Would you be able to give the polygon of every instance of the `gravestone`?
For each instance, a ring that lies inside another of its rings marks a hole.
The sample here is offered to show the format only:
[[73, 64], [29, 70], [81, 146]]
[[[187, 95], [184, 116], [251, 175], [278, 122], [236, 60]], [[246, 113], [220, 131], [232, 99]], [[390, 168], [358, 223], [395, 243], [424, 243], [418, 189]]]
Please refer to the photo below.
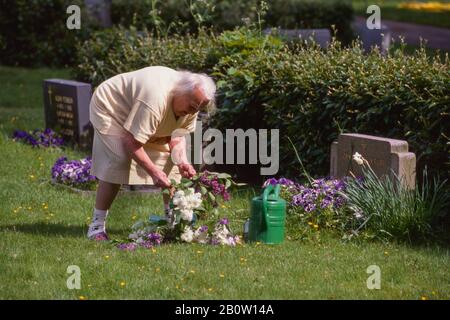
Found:
[[65, 141], [78, 145], [81, 149], [90, 150], [92, 145], [92, 135], [93, 131], [92, 126], [89, 120], [89, 105], [92, 93], [92, 89], [90, 84], [75, 81], [59, 79], [45, 79], [43, 83], [44, 102], [45, 120], [46, 128], [50, 128], [61, 134]]
[[265, 29], [264, 32], [267, 35], [276, 35], [280, 36], [289, 40], [298, 40], [305, 41], [307, 44], [311, 42], [311, 39], [321, 47], [323, 48], [327, 48], [331, 42], [331, 34], [329, 29]]
[[362, 175], [362, 167], [352, 159], [353, 155], [357, 152], [363, 156], [369, 163], [375, 174], [379, 177], [393, 177], [394, 174], [400, 178], [404, 186], [411, 190], [415, 187], [416, 165], [416, 158], [414, 153], [408, 152], [408, 144], [406, 141], [373, 136], [361, 134], [340, 134], [337, 141], [333, 142], [331, 146], [330, 177], [341, 178], [345, 176], [349, 176], [351, 171], [357, 177]]

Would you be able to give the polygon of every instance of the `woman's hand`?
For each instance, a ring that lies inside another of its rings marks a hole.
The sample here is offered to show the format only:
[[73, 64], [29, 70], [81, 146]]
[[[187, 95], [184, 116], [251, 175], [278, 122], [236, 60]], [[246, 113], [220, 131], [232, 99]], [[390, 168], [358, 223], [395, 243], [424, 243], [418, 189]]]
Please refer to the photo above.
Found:
[[161, 170], [156, 167], [153, 167], [149, 172], [149, 173], [153, 180], [154, 184], [162, 188], [168, 188], [172, 185], [171, 184], [166, 174]]
[[188, 163], [182, 163], [178, 165], [179, 170], [182, 177], [190, 179], [191, 178], [196, 175], [196, 172], [192, 165]]

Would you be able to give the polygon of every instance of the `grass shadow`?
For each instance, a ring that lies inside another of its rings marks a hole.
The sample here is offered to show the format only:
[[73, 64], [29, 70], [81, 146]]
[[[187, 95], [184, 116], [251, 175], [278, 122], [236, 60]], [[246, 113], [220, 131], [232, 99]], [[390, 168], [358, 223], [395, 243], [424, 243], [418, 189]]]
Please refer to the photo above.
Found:
[[[86, 237], [87, 226], [75, 225], [66, 225], [58, 223], [48, 223], [38, 222], [40, 223], [24, 224], [4, 225], [0, 226], [0, 232], [17, 232], [30, 234], [34, 235], [38, 235], [56, 237], [60, 236], [65, 237], [71, 237], [75, 238], [82, 237], [82, 238]], [[124, 229], [112, 229], [108, 228], [108, 234], [122, 235], [128, 231]]]

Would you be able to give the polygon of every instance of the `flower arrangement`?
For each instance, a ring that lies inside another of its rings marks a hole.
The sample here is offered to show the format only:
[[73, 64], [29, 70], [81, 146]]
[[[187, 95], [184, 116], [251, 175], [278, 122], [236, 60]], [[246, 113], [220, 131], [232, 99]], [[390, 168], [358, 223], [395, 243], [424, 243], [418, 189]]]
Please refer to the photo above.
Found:
[[94, 190], [96, 183], [96, 177], [91, 175], [90, 172], [92, 161], [90, 157], [78, 160], [69, 160], [64, 156], [57, 159], [51, 170], [52, 182], [58, 183], [74, 187], [85, 190]]
[[[229, 188], [238, 184], [231, 180], [230, 175], [206, 172], [194, 176], [191, 180], [183, 178], [179, 184], [172, 181], [173, 187], [172, 191], [166, 190], [164, 192], [173, 196], [170, 203], [171, 215], [165, 219], [160, 219], [138, 222], [132, 226], [132, 232], [126, 241], [117, 243], [117, 248], [125, 250], [134, 250], [139, 246], [150, 248], [165, 242], [179, 242], [234, 246], [241, 241], [240, 237], [231, 233], [228, 218], [216, 219], [216, 214], [213, 219], [208, 213], [209, 210], [215, 211], [222, 201], [230, 201]], [[198, 220], [207, 221], [203, 225], [196, 226]]]
[[14, 130], [12, 137], [14, 141], [20, 141], [24, 143], [28, 144], [34, 147], [41, 147], [45, 148], [52, 147], [58, 147], [63, 146], [64, 142], [63, 138], [56, 134], [56, 132], [51, 129], [47, 128], [48, 129], [42, 130], [36, 129], [36, 130], [29, 132], [21, 130]]

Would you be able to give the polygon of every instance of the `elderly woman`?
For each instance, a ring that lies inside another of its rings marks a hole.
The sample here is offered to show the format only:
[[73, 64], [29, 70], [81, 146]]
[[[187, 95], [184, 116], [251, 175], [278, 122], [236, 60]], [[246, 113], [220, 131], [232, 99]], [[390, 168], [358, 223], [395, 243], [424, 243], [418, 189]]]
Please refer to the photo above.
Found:
[[[87, 233], [88, 238], [96, 240], [108, 240], [105, 224], [109, 209], [121, 185], [151, 184], [164, 188], [170, 188], [170, 178], [178, 181], [183, 177], [189, 178], [196, 174], [192, 165], [188, 163], [186, 153], [186, 143], [183, 135], [172, 134], [178, 129], [184, 129], [185, 134], [195, 131], [197, 115], [200, 110], [210, 111], [214, 106], [214, 98], [216, 87], [213, 80], [205, 74], [198, 74], [185, 71], [177, 71], [163, 66], [152, 66], [135, 71], [117, 75], [101, 83], [94, 92], [90, 106], [90, 120], [94, 126], [93, 161], [91, 172], [99, 180], [92, 222]], [[164, 204], [167, 216], [169, 210], [168, 197], [163, 196]]]

